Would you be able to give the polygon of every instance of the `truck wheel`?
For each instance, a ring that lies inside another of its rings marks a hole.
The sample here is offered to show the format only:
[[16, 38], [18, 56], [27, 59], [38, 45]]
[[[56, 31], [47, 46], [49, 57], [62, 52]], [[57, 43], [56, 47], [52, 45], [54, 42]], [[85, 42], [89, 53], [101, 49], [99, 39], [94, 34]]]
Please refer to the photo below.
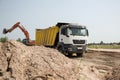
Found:
[[73, 55], [70, 53], [68, 53], [68, 57], [72, 57]]
[[60, 52], [63, 53], [62, 47], [60, 46], [56, 49]]
[[77, 53], [78, 58], [79, 57], [83, 57], [83, 53]]

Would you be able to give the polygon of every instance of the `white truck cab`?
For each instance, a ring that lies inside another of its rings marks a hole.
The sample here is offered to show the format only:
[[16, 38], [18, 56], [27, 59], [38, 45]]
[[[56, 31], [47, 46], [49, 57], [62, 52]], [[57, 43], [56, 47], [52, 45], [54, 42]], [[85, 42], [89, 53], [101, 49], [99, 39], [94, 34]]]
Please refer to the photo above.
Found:
[[[88, 34], [89, 36], [88, 31], [85, 26], [79, 25], [78, 24], [64, 23], [65, 24], [61, 24], [59, 31], [59, 42], [57, 47], [59, 51], [66, 54], [67, 53], [69, 55], [73, 55], [71, 54], [75, 53], [79, 56], [82, 56], [85, 51], [87, 50], [86, 46], [87, 44]], [[60, 23], [59, 24], [60, 26]]]

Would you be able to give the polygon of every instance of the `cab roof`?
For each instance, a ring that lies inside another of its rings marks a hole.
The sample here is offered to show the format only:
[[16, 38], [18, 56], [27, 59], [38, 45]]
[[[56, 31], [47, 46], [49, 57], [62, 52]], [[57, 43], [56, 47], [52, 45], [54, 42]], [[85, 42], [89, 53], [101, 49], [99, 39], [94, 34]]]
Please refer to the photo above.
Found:
[[76, 23], [67, 23], [59, 22], [55, 25], [59, 27], [60, 27], [64, 25], [70, 26], [71, 27], [75, 27], [73, 26], [77, 27], [86, 28], [86, 26], [80, 25]]

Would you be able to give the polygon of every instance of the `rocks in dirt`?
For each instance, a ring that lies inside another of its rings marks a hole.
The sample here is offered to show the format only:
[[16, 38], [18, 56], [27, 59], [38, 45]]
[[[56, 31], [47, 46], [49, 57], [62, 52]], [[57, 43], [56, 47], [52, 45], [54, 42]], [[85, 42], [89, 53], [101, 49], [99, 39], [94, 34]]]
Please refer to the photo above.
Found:
[[106, 73], [105, 80], [120, 80], [120, 65], [115, 67], [111, 70], [111, 73], [110, 71], [107, 75]]

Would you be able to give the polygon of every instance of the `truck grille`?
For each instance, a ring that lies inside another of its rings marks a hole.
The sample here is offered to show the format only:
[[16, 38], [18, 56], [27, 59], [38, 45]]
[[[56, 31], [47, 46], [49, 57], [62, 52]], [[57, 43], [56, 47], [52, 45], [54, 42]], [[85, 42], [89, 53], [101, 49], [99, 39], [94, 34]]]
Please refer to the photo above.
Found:
[[85, 40], [73, 40], [73, 43], [76, 44], [85, 44]]

